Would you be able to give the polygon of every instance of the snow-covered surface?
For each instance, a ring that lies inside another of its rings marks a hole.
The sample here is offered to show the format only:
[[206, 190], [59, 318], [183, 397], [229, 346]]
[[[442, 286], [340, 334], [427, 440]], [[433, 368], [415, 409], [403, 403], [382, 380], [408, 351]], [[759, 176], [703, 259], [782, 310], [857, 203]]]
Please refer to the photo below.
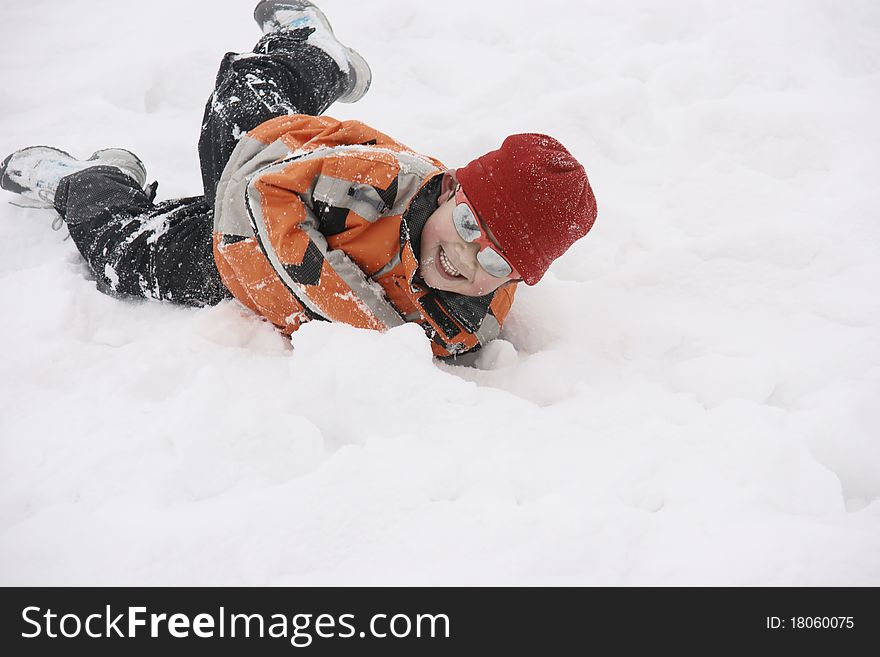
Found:
[[[363, 120], [452, 166], [465, 163], [514, 132], [543, 131], [560, 138], [587, 167], [600, 205], [598, 224], [535, 288], [522, 289], [502, 335], [472, 369], [435, 364], [421, 331], [409, 325], [381, 335], [328, 324], [305, 326], [290, 342], [232, 302], [205, 311], [107, 298], [87, 279], [71, 242], [49, 228], [52, 214], [0, 204], [0, 405], [0, 584], [243, 584], [880, 585], [880, 154], [880, 4], [813, 0], [720, 2], [447, 0], [435, 7], [404, 0], [321, 3], [340, 37], [373, 65], [373, 87], [361, 103], [331, 107], [330, 115]], [[196, 137], [220, 55], [250, 48], [258, 36], [248, 0], [4, 3], [0, 13], [0, 151], [47, 143], [83, 156], [107, 146], [128, 147], [142, 156], [163, 198], [199, 193]]]

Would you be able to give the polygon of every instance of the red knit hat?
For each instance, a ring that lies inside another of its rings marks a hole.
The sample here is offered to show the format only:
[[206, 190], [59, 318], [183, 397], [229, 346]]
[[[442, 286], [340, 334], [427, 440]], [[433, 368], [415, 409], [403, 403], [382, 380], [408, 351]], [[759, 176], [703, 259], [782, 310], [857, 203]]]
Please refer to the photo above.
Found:
[[500, 148], [474, 160], [456, 171], [457, 179], [482, 220], [497, 240], [505, 255], [523, 277], [526, 284], [533, 285], [539, 281], [553, 261], [590, 230], [597, 215], [597, 205], [584, 168], [559, 141], [544, 134], [518, 134], [507, 137]]

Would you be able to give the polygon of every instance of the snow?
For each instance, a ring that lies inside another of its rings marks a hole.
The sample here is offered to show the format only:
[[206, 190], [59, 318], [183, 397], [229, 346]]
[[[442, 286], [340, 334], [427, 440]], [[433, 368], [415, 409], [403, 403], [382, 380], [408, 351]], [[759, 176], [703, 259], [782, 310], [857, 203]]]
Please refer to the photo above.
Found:
[[[880, 7], [866, 1], [623, 2], [445, 2], [441, 13], [404, 0], [323, 1], [337, 35], [371, 62], [375, 80], [363, 101], [330, 109], [336, 118], [357, 118], [452, 166], [464, 164], [515, 132], [546, 132], [561, 140], [587, 167], [600, 206], [596, 226], [533, 288], [521, 289], [501, 337], [468, 368], [435, 363], [422, 331], [410, 324], [382, 334], [329, 324], [305, 325], [290, 341], [233, 302], [198, 311], [155, 302], [124, 302], [98, 293], [64, 231], [50, 231], [51, 213], [0, 205], [0, 370], [0, 585], [423, 585], [880, 585], [880, 304], [878, 300], [880, 175]], [[6, 4], [0, 12], [0, 156], [30, 144], [52, 144], [83, 158], [109, 145], [133, 149], [161, 183], [159, 199], [198, 194], [197, 131], [221, 55], [249, 49], [259, 36], [248, 2], [83, 2]]]

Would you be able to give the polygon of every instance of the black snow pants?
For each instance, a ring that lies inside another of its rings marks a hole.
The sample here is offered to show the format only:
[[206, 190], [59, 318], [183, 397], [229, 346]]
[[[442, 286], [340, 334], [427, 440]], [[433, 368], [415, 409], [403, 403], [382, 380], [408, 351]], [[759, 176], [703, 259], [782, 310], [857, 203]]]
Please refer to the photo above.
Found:
[[204, 189], [204, 195], [154, 203], [156, 183], [142, 190], [135, 181], [114, 167], [97, 166], [67, 176], [60, 182], [54, 205], [67, 225], [73, 241], [95, 275], [99, 289], [113, 295], [153, 298], [194, 306], [213, 305], [232, 296], [221, 281], [214, 262], [212, 244], [213, 210], [216, 185], [240, 135], [273, 117], [296, 113], [319, 115], [344, 92], [345, 77], [329, 54], [306, 42], [312, 29], [273, 32], [261, 38], [251, 54], [226, 53], [216, 79], [215, 90], [206, 105], [198, 149]]

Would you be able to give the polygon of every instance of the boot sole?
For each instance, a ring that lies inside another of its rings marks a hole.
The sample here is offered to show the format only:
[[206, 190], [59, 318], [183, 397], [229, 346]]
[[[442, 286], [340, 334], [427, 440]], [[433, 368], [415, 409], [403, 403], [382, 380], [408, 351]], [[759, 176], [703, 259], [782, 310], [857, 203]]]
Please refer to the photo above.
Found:
[[[135, 169], [125, 172], [138, 174], [134, 178], [140, 187], [144, 186], [146, 182], [147, 174], [145, 166], [140, 158], [132, 152], [126, 149], [118, 148], [107, 148], [96, 151], [89, 157], [87, 161], [98, 161], [100, 165], [100, 157], [102, 154], [115, 155], [118, 159], [131, 164]], [[106, 164], [110, 166], [119, 166], [108, 161]]]
[[337, 99], [338, 102], [351, 104], [358, 101], [369, 91], [372, 79], [371, 69], [365, 59], [356, 51], [350, 48], [346, 48], [349, 58], [349, 66], [356, 71], [356, 78], [360, 81], [365, 75], [367, 80], [364, 88], [360, 91], [352, 90], [347, 94]]

